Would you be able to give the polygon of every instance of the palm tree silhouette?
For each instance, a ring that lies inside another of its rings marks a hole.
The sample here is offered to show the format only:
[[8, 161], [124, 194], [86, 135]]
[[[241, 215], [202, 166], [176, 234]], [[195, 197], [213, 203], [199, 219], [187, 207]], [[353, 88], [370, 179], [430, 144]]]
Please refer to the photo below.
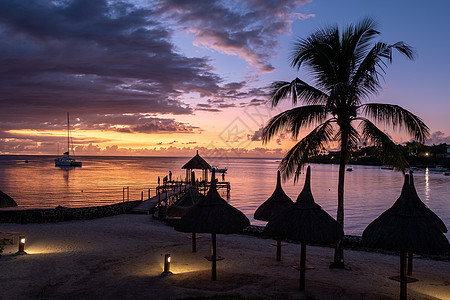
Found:
[[[414, 60], [414, 52], [410, 46], [403, 42], [388, 44], [374, 40], [380, 33], [374, 20], [370, 18], [365, 18], [354, 25], [347, 25], [341, 32], [337, 25], [321, 28], [306, 38], [301, 38], [296, 41], [291, 57], [291, 66], [298, 70], [304, 66], [314, 81], [312, 86], [296, 77], [292, 82], [278, 81], [272, 83], [270, 94], [271, 106], [276, 106], [283, 99], [291, 99], [293, 106], [300, 102], [306, 105], [293, 108], [283, 112], [270, 119], [263, 131], [263, 142], [267, 144], [278, 132], [287, 131], [292, 133], [293, 138], [297, 139], [300, 132], [310, 126], [315, 128], [289, 150], [281, 162], [280, 170], [285, 180], [294, 174], [294, 182], [298, 179], [301, 169], [311, 156], [317, 155], [322, 148], [337, 141], [340, 145], [337, 221], [344, 228], [344, 185], [345, 165], [353, 148], [363, 138], [380, 150], [384, 164], [392, 165], [396, 170], [402, 170], [408, 166], [408, 162], [399, 148], [390, 137], [375, 125], [369, 118], [381, 125], [395, 129], [402, 129], [418, 141], [425, 141], [429, 136], [429, 129], [419, 117], [397, 105], [378, 103], [367, 103], [368, 99], [378, 93], [381, 89], [380, 81], [388, 64], [392, 62], [392, 56], [394, 49], [409, 59]], [[344, 260], [342, 238], [336, 243], [334, 259], [331, 267], [344, 267]]]

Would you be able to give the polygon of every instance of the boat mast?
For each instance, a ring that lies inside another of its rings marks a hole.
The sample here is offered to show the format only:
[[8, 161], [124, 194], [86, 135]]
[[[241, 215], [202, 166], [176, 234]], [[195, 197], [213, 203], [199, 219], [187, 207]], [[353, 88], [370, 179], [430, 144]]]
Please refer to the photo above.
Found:
[[69, 127], [70, 129], [69, 124], [69, 112], [67, 112], [67, 152], [69, 157], [70, 155], [70, 132]]

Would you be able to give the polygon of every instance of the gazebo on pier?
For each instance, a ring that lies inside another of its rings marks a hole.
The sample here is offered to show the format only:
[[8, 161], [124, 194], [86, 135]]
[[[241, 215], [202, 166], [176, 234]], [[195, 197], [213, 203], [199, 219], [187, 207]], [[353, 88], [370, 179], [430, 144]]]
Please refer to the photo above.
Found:
[[202, 170], [202, 176], [203, 180], [207, 182], [208, 180], [208, 172], [211, 168], [211, 166], [198, 154], [198, 150], [197, 149], [197, 154], [183, 166], [182, 165], [182, 169], [186, 169], [186, 182], [190, 182], [191, 178], [192, 170]]

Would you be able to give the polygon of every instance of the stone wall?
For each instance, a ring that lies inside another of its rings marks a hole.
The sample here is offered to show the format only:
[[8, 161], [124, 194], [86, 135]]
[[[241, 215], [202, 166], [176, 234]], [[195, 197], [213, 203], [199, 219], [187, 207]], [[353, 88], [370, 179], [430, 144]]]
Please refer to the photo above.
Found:
[[0, 210], [0, 223], [42, 223], [57, 222], [75, 220], [83, 220], [92, 219], [116, 215], [126, 213], [143, 201], [130, 201], [110, 205], [89, 207], [72, 208], [62, 207], [58, 207], [54, 209], [38, 209], [16, 210]]

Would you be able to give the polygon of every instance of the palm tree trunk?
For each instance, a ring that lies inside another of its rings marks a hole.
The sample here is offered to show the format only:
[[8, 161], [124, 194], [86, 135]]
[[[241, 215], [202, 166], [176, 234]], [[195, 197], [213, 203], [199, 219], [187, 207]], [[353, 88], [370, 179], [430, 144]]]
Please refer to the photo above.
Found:
[[[341, 147], [340, 160], [338, 182], [338, 204], [337, 211], [336, 220], [340, 225], [343, 232], [344, 226], [344, 188], [345, 168], [348, 152], [348, 134], [347, 130], [342, 130], [342, 136]], [[344, 268], [343, 238], [343, 236], [341, 236], [335, 245], [335, 249], [334, 260], [330, 267], [337, 268]]]

